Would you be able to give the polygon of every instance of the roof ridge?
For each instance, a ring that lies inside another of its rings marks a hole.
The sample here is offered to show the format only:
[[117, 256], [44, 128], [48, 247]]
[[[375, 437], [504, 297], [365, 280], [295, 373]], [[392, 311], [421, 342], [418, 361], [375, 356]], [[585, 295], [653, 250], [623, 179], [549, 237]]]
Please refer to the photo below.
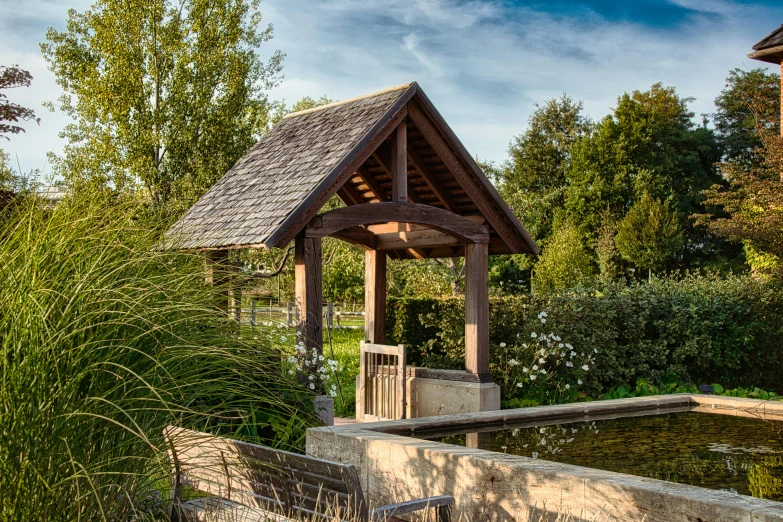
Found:
[[331, 103], [324, 105], [290, 113], [283, 116], [283, 119], [299, 116], [339, 106], [385, 94], [396, 91], [406, 89], [415, 83], [415, 80], [404, 84], [370, 93], [348, 99]]

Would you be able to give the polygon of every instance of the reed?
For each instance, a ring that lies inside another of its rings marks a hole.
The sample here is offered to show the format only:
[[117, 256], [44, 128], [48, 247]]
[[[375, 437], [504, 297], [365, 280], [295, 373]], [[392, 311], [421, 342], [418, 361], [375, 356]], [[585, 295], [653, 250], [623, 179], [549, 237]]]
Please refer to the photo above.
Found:
[[159, 233], [139, 211], [137, 203], [118, 201], [100, 193], [69, 200], [52, 209], [30, 199], [0, 213], [0, 493], [0, 521], [43, 520], [138, 520], [153, 491], [161, 491], [165, 501], [169, 469], [162, 446], [162, 429], [172, 423], [291, 449], [303, 446], [304, 429], [313, 422], [311, 397], [283, 374], [279, 353], [262, 340], [240, 338], [239, 331], [215, 305], [222, 288], [206, 286], [203, 281], [203, 258], [197, 254], [156, 251]]

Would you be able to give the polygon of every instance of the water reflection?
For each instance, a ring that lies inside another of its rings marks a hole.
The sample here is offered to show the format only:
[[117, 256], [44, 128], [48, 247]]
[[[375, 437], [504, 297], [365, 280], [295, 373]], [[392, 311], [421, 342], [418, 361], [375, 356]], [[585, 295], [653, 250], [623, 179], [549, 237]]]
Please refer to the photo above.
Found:
[[548, 425], [510, 426], [492, 431], [488, 430], [427, 438], [448, 443], [647, 477], [727, 491], [769, 499], [783, 501], [783, 422], [698, 412], [678, 412], [663, 414]]

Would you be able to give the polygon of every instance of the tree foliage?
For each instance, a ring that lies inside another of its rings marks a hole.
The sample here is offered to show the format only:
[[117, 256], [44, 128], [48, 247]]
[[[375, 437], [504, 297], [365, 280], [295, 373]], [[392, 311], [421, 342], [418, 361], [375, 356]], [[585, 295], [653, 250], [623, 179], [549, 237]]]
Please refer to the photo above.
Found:
[[564, 189], [567, 184], [572, 144], [588, 133], [591, 123], [582, 113], [582, 103], [565, 95], [548, 100], [534, 111], [529, 120], [529, 128], [523, 133], [515, 137], [509, 147], [509, 159], [499, 173], [502, 194], [517, 212], [535, 239], [539, 241], [545, 240], [553, 231], [558, 213], [563, 206]]
[[582, 242], [582, 238], [578, 230], [570, 225], [565, 225], [556, 231], [543, 248], [540, 259], [535, 268], [534, 285], [535, 290], [549, 290], [589, 285], [593, 278], [594, 272], [592, 259]]
[[7, 96], [3, 91], [13, 88], [24, 87], [30, 87], [33, 77], [28, 71], [21, 69], [18, 65], [10, 66], [0, 66], [0, 136], [10, 139], [4, 134], [17, 134], [25, 131], [23, 127], [16, 124], [22, 121], [34, 121], [40, 124], [40, 118], [35, 117], [35, 112], [31, 109], [23, 107], [15, 103], [10, 102]]
[[761, 159], [756, 152], [762, 144], [759, 128], [771, 134], [779, 134], [780, 122], [780, 79], [778, 75], [767, 72], [763, 67], [747, 71], [733, 69], [727, 78], [725, 87], [715, 101], [717, 110], [713, 117], [716, 129], [724, 150], [725, 160], [734, 161], [747, 168], [757, 164]]
[[671, 207], [669, 198], [664, 202], [653, 197], [645, 191], [640, 200], [633, 205], [619, 225], [615, 240], [618, 250], [624, 258], [639, 267], [650, 270], [660, 269], [681, 250], [683, 242], [683, 233], [678, 215]]
[[91, 180], [121, 190], [143, 188], [155, 207], [186, 208], [225, 173], [269, 125], [270, 105], [265, 92], [276, 83], [284, 55], [275, 51], [266, 62], [259, 56], [258, 47], [272, 38], [272, 25], [263, 28], [257, 0], [128, 0], [99, 0], [83, 14], [70, 9], [65, 32], [49, 28], [42, 52], [65, 94], [59, 99], [59, 108], [75, 120], [61, 134], [67, 141], [64, 157], [55, 162], [56, 172], [72, 183]]

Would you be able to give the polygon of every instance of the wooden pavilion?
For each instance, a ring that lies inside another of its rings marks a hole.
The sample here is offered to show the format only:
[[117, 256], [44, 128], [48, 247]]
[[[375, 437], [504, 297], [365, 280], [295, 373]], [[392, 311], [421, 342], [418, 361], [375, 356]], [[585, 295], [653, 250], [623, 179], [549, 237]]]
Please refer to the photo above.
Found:
[[[385, 343], [386, 260], [465, 256], [466, 371], [484, 383], [489, 379], [488, 298], [488, 255], [526, 253], [537, 254], [540, 250], [418, 85], [414, 82], [364, 96], [287, 115], [251, 149], [166, 233], [171, 247], [205, 250], [213, 260], [236, 248], [282, 248], [295, 241], [295, 285], [298, 331], [307, 346], [322, 350], [321, 238], [333, 236], [362, 247], [366, 252], [366, 340], [381, 344]], [[346, 207], [318, 214], [335, 193]]]
[[[783, 24], [752, 47], [753, 52], [747, 55], [749, 58], [781, 66], [781, 84], [783, 87]], [[783, 88], [781, 91], [781, 121], [783, 121]], [[783, 137], [783, 125], [781, 125], [781, 134]]]

